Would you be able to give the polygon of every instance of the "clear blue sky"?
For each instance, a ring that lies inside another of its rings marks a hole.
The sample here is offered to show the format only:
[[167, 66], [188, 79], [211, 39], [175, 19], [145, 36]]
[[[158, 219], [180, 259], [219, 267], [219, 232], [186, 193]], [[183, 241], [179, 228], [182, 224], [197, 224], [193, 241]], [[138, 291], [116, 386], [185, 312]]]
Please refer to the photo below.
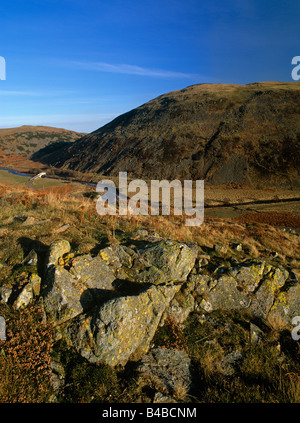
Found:
[[11, 127], [23, 125], [47, 125], [87, 132], [95, 130], [118, 115], [132, 109], [161, 94], [197, 83], [208, 82], [245, 84], [251, 82], [271, 80], [291, 81], [292, 57], [300, 55], [300, 0], [97, 0], [0, 0], [0, 55], [6, 59], [6, 81], [0, 80], [0, 127]]

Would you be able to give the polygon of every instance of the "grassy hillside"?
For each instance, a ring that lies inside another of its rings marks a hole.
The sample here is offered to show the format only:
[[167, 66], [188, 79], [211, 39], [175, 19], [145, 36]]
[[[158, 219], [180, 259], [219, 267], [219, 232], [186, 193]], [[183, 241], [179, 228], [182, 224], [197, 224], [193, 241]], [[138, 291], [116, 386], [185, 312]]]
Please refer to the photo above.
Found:
[[83, 134], [59, 128], [55, 128], [43, 126], [20, 126], [22, 127], [0, 129], [0, 149], [4, 155], [20, 154], [27, 157], [42, 148], [50, 144], [58, 142], [72, 142], [79, 139]]

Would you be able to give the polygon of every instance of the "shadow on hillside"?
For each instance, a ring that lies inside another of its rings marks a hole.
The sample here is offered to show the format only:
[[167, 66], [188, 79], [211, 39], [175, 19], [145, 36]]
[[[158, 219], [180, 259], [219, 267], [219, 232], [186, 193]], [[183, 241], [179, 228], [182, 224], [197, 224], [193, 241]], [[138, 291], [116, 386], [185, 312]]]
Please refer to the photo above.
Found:
[[57, 159], [63, 155], [73, 143], [73, 142], [62, 141], [60, 142], [56, 142], [49, 145], [35, 152], [30, 158], [33, 161], [38, 162], [49, 165], [52, 165], [58, 161]]

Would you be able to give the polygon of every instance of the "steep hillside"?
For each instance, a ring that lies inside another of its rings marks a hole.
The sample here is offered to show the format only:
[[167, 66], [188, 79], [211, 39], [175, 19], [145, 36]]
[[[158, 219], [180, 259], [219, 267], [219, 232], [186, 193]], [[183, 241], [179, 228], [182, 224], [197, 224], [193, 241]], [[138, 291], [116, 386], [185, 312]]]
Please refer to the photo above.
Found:
[[88, 171], [114, 176], [120, 171], [127, 171], [132, 177], [167, 179], [203, 179], [212, 183], [225, 183], [229, 182], [258, 184], [299, 185], [300, 103], [300, 82], [262, 82], [245, 85], [213, 84], [201, 84], [192, 86], [160, 96], [133, 110], [118, 117], [108, 124], [70, 145], [63, 144], [62, 148], [49, 155], [47, 149], [38, 153], [34, 158], [52, 165], [84, 172]]
[[22, 127], [0, 129], [0, 149], [4, 155], [19, 154], [26, 156], [30, 155], [50, 144], [60, 142], [72, 142], [81, 138], [84, 134], [59, 128], [48, 127], [44, 126], [20, 126]]

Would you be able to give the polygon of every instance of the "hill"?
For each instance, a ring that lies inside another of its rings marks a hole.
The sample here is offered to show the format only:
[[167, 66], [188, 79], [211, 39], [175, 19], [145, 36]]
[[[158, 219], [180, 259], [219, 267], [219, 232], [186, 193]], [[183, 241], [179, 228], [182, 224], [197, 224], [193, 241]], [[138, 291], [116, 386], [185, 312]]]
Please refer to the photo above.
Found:
[[21, 154], [27, 157], [39, 150], [50, 144], [60, 142], [72, 142], [81, 138], [84, 134], [64, 129], [44, 126], [19, 126], [21, 127], [0, 129], [0, 149], [3, 156]]
[[101, 128], [82, 138], [70, 146], [64, 144], [59, 152], [49, 155], [47, 149], [35, 155], [34, 159], [56, 166], [84, 172], [93, 172], [117, 177], [119, 171], [126, 171], [133, 177], [167, 179], [204, 179], [208, 182], [217, 184], [222, 183], [290, 185], [298, 185], [300, 180], [298, 167], [299, 161], [300, 122], [299, 118], [300, 108], [300, 82], [262, 82], [245, 85], [213, 84], [200, 84], [159, 96], [143, 105], [120, 116]]

